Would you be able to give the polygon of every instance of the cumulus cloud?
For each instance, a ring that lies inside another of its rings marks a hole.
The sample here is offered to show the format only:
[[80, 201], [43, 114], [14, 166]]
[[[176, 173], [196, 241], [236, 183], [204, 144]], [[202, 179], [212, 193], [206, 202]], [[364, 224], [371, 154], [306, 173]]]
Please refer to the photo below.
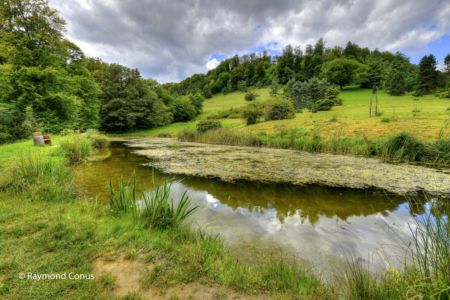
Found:
[[140, 70], [145, 77], [152, 77], [160, 81], [178, 81], [193, 73], [204, 72], [218, 64], [217, 58], [211, 58], [213, 53], [219, 53], [224, 56], [246, 53], [256, 48], [276, 51], [289, 44], [306, 46], [323, 36], [328, 46], [343, 45], [349, 40], [368, 47], [394, 51], [419, 51], [425, 48], [427, 44], [450, 33], [450, 2], [445, 0], [414, 0], [402, 1], [380, 0], [282, 0], [278, 1], [266, 0], [183, 0], [168, 1], [164, 0], [50, 0], [50, 4], [59, 10], [62, 16], [67, 22], [67, 36], [81, 47], [87, 55], [99, 57], [109, 62], [117, 62]]
[[210, 60], [206, 63], [206, 68], [209, 70], [211, 70], [217, 67], [220, 63], [220, 61], [215, 58], [214, 58]]

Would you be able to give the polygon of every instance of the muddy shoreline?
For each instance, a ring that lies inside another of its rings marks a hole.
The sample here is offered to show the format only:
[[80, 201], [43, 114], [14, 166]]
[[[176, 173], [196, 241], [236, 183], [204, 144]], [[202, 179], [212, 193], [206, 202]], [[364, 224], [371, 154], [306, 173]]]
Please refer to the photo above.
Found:
[[361, 189], [374, 188], [397, 194], [417, 193], [419, 191], [450, 197], [450, 174], [430, 168], [405, 164], [389, 164], [374, 158], [370, 158], [320, 153], [311, 153], [293, 150], [235, 146], [230, 146], [183, 142], [172, 139], [160, 138], [121, 138], [112, 140], [124, 142], [130, 147], [135, 149], [135, 153], [146, 157], [151, 160], [148, 164], [166, 173], [171, 174], [195, 176], [218, 179], [229, 182], [241, 180], [269, 183], [285, 183], [302, 186], [310, 184]]

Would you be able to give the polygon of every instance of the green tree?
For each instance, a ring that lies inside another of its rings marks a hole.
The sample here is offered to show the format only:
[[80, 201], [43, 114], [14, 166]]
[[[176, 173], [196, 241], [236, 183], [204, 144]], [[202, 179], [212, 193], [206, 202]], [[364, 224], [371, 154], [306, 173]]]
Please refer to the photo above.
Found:
[[366, 79], [364, 83], [364, 87], [372, 88], [377, 87], [375, 88], [380, 88], [384, 79], [384, 68], [382, 60], [379, 58], [369, 58], [367, 66], [367, 74]]
[[275, 120], [290, 119], [295, 117], [295, 112], [294, 107], [291, 101], [285, 100], [276, 100], [270, 103], [265, 117], [266, 120]]
[[324, 64], [322, 68], [321, 75], [325, 78], [331, 83], [335, 84], [341, 87], [341, 89], [346, 85], [354, 82], [357, 78], [358, 71], [360, 71], [364, 66], [360, 63], [354, 60], [343, 58], [338, 58]]
[[437, 88], [438, 84], [438, 78], [439, 74], [436, 68], [437, 62], [435, 56], [431, 54], [422, 58], [419, 64], [418, 83], [418, 90], [420, 93], [427, 94], [433, 92]]
[[183, 96], [176, 99], [173, 104], [173, 121], [176, 122], [185, 122], [193, 120], [196, 117], [197, 113], [196, 107], [192, 104], [191, 100], [187, 97]]
[[406, 82], [404, 68], [404, 64], [399, 60], [394, 60], [390, 66], [387, 76], [386, 81], [386, 86], [385, 86], [388, 92], [392, 95], [403, 95], [407, 90], [407, 86]]

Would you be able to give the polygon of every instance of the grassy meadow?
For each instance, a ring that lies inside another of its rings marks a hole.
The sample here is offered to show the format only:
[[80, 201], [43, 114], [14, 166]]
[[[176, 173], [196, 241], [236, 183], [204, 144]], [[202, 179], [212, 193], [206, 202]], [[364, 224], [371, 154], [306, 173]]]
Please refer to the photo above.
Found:
[[[410, 133], [423, 141], [435, 139], [441, 134], [450, 136], [450, 101], [431, 95], [416, 97], [409, 94], [402, 96], [392, 96], [384, 91], [379, 91], [378, 116], [369, 117], [369, 105], [371, 90], [350, 87], [343, 90], [338, 96], [343, 100], [343, 105], [334, 107], [329, 111], [323, 111], [312, 113], [306, 110], [297, 113], [295, 119], [261, 122], [254, 125], [246, 126], [243, 119], [221, 119], [224, 127], [246, 132], [273, 134], [283, 129], [298, 129], [307, 130], [323, 137], [338, 135], [342, 137], [350, 137], [359, 136], [373, 139], [391, 136], [403, 132]], [[210, 99], [205, 100], [203, 112], [196, 121], [185, 123], [176, 123], [163, 127], [142, 131], [120, 134], [127, 136], [155, 136], [163, 134], [175, 135], [185, 129], [195, 129], [195, 125], [198, 120], [228, 109], [243, 107], [251, 103], [244, 100], [245, 92], [234, 92], [225, 95], [219, 94]], [[272, 98], [268, 89], [256, 89], [255, 92], [259, 95], [255, 102], [263, 102]]]

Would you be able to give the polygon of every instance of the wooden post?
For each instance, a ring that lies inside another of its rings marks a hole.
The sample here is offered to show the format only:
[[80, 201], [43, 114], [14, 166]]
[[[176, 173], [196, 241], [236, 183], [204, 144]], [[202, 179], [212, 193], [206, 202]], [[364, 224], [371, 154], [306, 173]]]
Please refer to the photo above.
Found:
[[377, 91], [377, 87], [374, 88], [375, 100], [375, 116], [378, 116], [378, 98]]
[[372, 115], [372, 99], [373, 95], [371, 93], [370, 100], [369, 115], [369, 119]]

